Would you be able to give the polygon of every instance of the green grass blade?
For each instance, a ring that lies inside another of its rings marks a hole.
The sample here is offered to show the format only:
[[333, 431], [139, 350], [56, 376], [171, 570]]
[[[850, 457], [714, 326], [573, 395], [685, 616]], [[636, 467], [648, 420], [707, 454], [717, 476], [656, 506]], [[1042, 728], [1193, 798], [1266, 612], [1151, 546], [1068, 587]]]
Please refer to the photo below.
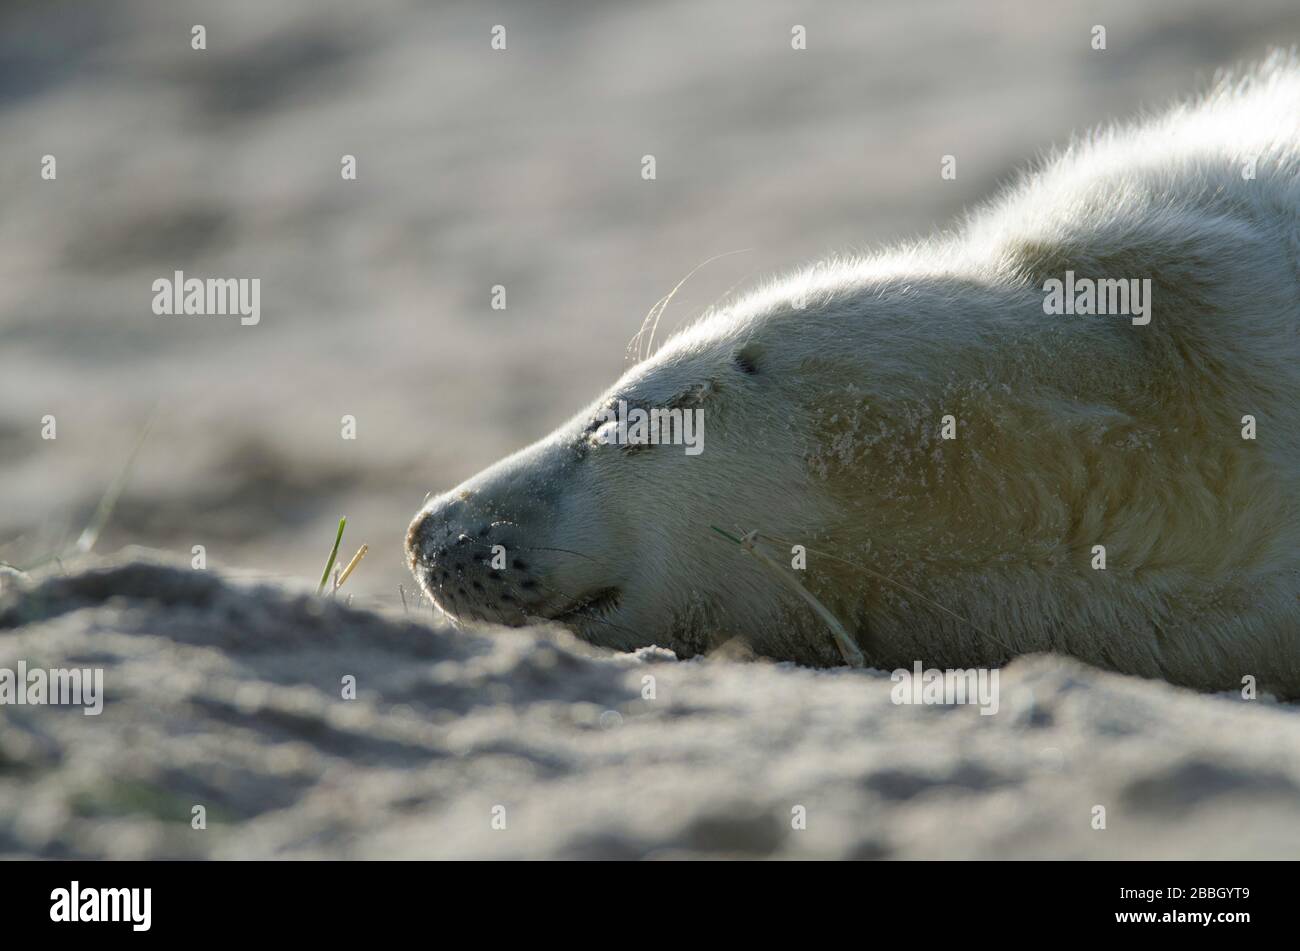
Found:
[[322, 593], [329, 578], [332, 569], [335, 563], [346, 523], [346, 516], [340, 519], [337, 532], [330, 555], [325, 567], [317, 592], [318, 595]]
[[133, 470], [136, 460], [152, 429], [158, 414], [160, 403], [154, 406], [127, 459], [115, 478], [106, 490], [90, 520], [75, 543], [72, 550], [79, 554], [89, 553], [94, 546], [110, 518]]

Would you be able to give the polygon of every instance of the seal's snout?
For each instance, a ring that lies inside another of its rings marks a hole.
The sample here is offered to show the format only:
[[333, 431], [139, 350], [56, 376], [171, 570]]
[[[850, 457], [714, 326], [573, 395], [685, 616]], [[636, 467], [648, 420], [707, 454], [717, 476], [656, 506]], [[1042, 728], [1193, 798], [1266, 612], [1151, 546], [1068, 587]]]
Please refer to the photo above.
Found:
[[513, 521], [489, 518], [474, 507], [471, 495], [436, 498], [417, 515], [408, 529], [406, 547], [412, 571], [441, 609], [455, 617], [513, 625], [523, 624], [536, 601], [537, 582], [531, 578], [527, 562], [513, 554], [516, 533]]

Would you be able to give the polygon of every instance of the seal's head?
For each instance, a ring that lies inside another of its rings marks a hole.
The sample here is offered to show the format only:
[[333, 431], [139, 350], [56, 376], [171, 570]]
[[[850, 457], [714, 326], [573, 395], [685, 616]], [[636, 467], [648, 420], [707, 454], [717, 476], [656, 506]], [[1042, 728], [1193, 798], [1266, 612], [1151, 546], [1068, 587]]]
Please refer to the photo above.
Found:
[[590, 642], [623, 650], [658, 644], [688, 656], [773, 618], [774, 585], [710, 527], [739, 533], [759, 521], [769, 530], [810, 523], [804, 504], [803, 431], [794, 409], [798, 396], [780, 382], [797, 360], [765, 340], [762, 322], [738, 320], [734, 314], [697, 325], [633, 368], [591, 406], [539, 442], [507, 458], [426, 504], [409, 526], [406, 549], [413, 573], [442, 610], [456, 618], [519, 625], [547, 618], [565, 625]]

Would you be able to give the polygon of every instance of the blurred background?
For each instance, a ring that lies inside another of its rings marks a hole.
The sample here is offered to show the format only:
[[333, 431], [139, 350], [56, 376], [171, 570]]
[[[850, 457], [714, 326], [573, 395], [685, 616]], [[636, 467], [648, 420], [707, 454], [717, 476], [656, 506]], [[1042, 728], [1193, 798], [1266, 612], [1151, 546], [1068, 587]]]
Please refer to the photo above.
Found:
[[[72, 542], [127, 459], [155, 403], [157, 419], [96, 551], [138, 544], [182, 554], [204, 544], [210, 564], [284, 578], [318, 577], [340, 515], [349, 516], [344, 556], [366, 541], [372, 551], [347, 588], [376, 602], [397, 602], [405, 527], [428, 490], [440, 491], [551, 430], [622, 372], [626, 346], [649, 308], [695, 266], [721, 253], [749, 249], [709, 264], [682, 289], [663, 318], [668, 329], [690, 319], [734, 285], [835, 252], [943, 228], [1043, 150], [1090, 126], [1199, 89], [1218, 68], [1300, 40], [1296, 0], [1044, 2], [761, 0], [646, 3], [249, 0], [90, 3], [5, 0], [0, 15], [0, 561], [29, 565]], [[235, 317], [158, 317], [151, 311], [152, 282], [181, 269], [190, 277], [261, 278], [261, 325], [244, 328]], [[957, 156], [957, 181], [939, 180], [942, 154]], [[357, 156], [357, 181], [341, 179], [342, 155]], [[207, 50], [191, 50], [192, 25], [207, 27]], [[44, 154], [57, 157], [57, 181], [40, 179]], [[357, 440], [340, 438], [342, 415], [357, 417]], [[806, 26], [807, 50], [791, 50], [792, 25]], [[657, 181], [641, 179], [642, 155], [656, 156]], [[507, 50], [490, 49], [493, 25], [506, 26]], [[40, 438], [44, 415], [57, 418], [57, 440]], [[1095, 24], [1107, 28], [1105, 52], [1090, 48]], [[496, 284], [506, 287], [507, 309], [490, 307]]]

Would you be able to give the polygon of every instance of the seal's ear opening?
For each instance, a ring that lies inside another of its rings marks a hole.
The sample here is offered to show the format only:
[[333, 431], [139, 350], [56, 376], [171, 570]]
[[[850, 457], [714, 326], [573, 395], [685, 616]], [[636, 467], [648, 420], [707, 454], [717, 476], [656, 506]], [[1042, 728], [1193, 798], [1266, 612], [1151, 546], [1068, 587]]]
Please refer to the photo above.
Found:
[[759, 366], [761, 353], [757, 344], [751, 342], [745, 344], [734, 353], [733, 360], [738, 369], [748, 375], [756, 375], [759, 371]]

